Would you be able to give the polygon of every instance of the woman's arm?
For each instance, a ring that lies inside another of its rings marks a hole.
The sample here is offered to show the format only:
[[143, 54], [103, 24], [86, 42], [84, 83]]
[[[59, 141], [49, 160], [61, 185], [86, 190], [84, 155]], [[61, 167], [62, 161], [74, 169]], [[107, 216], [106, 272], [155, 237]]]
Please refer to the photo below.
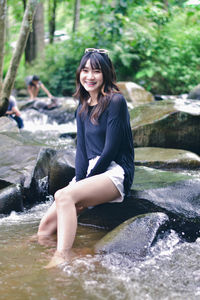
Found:
[[126, 122], [127, 114], [127, 106], [126, 101], [122, 95], [120, 94], [116, 94], [112, 98], [108, 108], [109, 110], [107, 123], [106, 136], [104, 148], [101, 155], [96, 164], [88, 176], [88, 177], [99, 174], [103, 173], [107, 169], [111, 162], [112, 161], [116, 159], [120, 146], [122, 142], [123, 134], [124, 122]]
[[78, 181], [85, 178], [86, 176], [88, 166], [88, 162], [85, 144], [84, 127], [83, 121], [80, 114], [79, 115], [80, 107], [81, 107], [79, 104], [79, 106], [76, 113], [77, 127], [77, 147], [76, 152], [75, 167], [76, 181]]

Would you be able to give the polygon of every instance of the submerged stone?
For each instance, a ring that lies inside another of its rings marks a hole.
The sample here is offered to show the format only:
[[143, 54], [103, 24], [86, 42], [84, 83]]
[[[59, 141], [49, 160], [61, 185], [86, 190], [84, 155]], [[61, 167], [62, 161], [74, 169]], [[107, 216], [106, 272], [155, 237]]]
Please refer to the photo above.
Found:
[[113, 252], [118, 253], [125, 254], [132, 258], [137, 260], [143, 258], [149, 254], [149, 251], [153, 243], [157, 239], [158, 233], [162, 231], [164, 225], [167, 226], [168, 218], [166, 214], [160, 213], [152, 213], [150, 214], [142, 215], [129, 219], [104, 236], [100, 241], [96, 243], [95, 248], [94, 246], [96, 252], [111, 253]]

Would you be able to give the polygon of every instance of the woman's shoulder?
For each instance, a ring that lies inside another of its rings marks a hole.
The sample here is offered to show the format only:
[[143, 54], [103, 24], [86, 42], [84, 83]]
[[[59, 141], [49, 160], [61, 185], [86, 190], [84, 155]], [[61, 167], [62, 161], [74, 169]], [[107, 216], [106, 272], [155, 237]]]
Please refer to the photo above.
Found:
[[79, 119], [82, 119], [83, 114], [82, 107], [83, 106], [81, 102], [79, 101], [78, 105], [75, 111], [75, 117]]
[[122, 95], [124, 94], [118, 93], [113, 93], [110, 99], [110, 102], [111, 106], [126, 106], [126, 100], [124, 96]]

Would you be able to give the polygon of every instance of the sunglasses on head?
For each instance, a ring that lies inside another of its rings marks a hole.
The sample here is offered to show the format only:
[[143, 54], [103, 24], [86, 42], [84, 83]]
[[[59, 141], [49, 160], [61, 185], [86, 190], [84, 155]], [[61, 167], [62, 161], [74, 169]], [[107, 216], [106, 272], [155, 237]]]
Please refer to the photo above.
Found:
[[110, 52], [108, 50], [104, 49], [89, 48], [86, 48], [85, 51], [85, 53], [91, 52], [95, 52], [100, 53], [107, 54]]

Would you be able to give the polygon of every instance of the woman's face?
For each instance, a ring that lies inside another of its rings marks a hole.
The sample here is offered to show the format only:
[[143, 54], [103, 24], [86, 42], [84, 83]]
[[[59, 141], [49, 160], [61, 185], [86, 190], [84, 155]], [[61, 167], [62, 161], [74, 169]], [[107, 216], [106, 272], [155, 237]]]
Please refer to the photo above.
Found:
[[81, 70], [80, 75], [80, 82], [85, 89], [90, 95], [93, 95], [97, 96], [103, 84], [103, 75], [101, 70], [99, 69], [92, 69], [90, 62], [90, 60], [88, 60], [85, 65], [85, 67]]

